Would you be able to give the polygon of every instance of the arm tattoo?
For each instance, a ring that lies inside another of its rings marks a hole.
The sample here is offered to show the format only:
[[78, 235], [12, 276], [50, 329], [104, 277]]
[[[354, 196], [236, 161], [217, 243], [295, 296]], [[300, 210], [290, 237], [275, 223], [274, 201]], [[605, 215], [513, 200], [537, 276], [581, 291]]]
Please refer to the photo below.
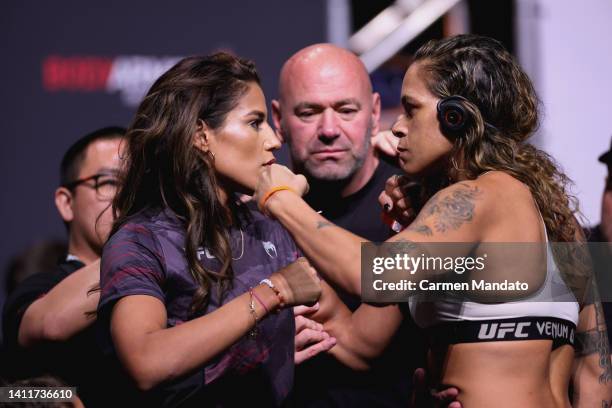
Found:
[[612, 363], [610, 359], [609, 340], [608, 341], [607, 331], [604, 314], [601, 302], [597, 300], [594, 304], [596, 316], [597, 328], [599, 330], [600, 340], [598, 352], [599, 352], [599, 363], [603, 371], [599, 379], [600, 383], [606, 384], [612, 380]]
[[391, 242], [393, 245], [392, 253], [394, 254], [398, 253], [397, 251], [399, 250], [399, 253], [403, 254], [404, 253], [408, 253], [412, 251], [416, 251], [418, 249], [418, 245], [413, 241], [405, 239], [399, 239]]
[[600, 301], [595, 301], [593, 305], [595, 309], [596, 321], [596, 328], [582, 333], [577, 333], [576, 337], [577, 351], [576, 357], [584, 357], [598, 352], [599, 361], [599, 365], [602, 371], [598, 381], [602, 384], [606, 384], [612, 380], [612, 364], [610, 360], [609, 344], [607, 335], [602, 307]]
[[601, 341], [601, 332], [595, 329], [582, 332], [581, 333], [577, 333], [576, 337], [577, 351], [577, 357], [584, 357], [592, 354], [598, 352]]
[[318, 221], [317, 224], [316, 228], [319, 229], [325, 228], [326, 227], [333, 226], [333, 224], [329, 222], [323, 221]]
[[436, 231], [443, 233], [452, 230], [458, 230], [464, 223], [473, 220], [475, 206], [474, 201], [480, 198], [482, 191], [476, 186], [471, 186], [463, 184], [459, 184], [457, 189], [448, 194], [442, 196], [436, 195], [427, 203], [417, 218], [433, 216], [433, 225]]
[[429, 226], [422, 224], [411, 224], [407, 229], [408, 231], [412, 231], [420, 234], [428, 236], [432, 236], [433, 232]]

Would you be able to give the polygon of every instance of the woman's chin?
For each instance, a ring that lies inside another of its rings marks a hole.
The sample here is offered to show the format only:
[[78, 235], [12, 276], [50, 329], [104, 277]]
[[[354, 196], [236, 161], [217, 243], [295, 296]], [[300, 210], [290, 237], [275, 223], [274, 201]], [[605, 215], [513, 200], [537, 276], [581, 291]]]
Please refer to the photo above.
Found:
[[229, 177], [219, 176], [219, 183], [226, 192], [231, 193], [249, 195], [253, 195], [257, 185], [257, 179], [253, 180], [241, 180], [237, 177]]
[[446, 173], [445, 167], [446, 161], [440, 161], [425, 163], [416, 163], [413, 161], [404, 161], [400, 163], [400, 168], [404, 171], [405, 175], [414, 179], [420, 179], [437, 178], [441, 176]]
[[417, 177], [422, 174], [424, 169], [414, 164], [413, 162], [409, 161], [402, 161], [401, 163], [400, 161], [400, 166], [403, 171], [407, 176], [416, 177]]

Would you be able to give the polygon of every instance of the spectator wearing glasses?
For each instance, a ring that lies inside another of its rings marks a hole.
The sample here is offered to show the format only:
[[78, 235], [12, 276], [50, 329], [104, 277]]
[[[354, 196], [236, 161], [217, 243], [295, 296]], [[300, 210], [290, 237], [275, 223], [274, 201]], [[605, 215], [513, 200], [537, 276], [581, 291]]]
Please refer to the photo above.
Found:
[[68, 253], [54, 270], [38, 273], [23, 281], [8, 298], [3, 313], [4, 343], [9, 357], [5, 375], [11, 380], [48, 374], [61, 378], [66, 383], [77, 387], [77, 392], [87, 406], [104, 405], [104, 400], [97, 390], [94, 374], [99, 376], [103, 361], [96, 346], [92, 325], [95, 318], [92, 312], [96, 309], [100, 293], [91, 290], [99, 285], [99, 261], [104, 243], [108, 237], [112, 223], [111, 201], [118, 185], [119, 149], [125, 129], [118, 127], [106, 127], [84, 136], [71, 146], [62, 159], [60, 170], [60, 184], [55, 193], [55, 204], [66, 226], [68, 234]]
[[66, 153], [61, 163], [61, 186], [55, 191], [55, 200], [57, 208], [69, 231], [69, 258], [78, 258], [83, 264], [88, 264], [100, 258], [102, 247], [108, 236], [112, 223], [112, 215], [110, 209], [110, 204], [115, 194], [118, 183], [119, 158], [118, 151], [121, 138], [124, 133], [122, 128], [109, 127], [96, 131], [76, 142]]

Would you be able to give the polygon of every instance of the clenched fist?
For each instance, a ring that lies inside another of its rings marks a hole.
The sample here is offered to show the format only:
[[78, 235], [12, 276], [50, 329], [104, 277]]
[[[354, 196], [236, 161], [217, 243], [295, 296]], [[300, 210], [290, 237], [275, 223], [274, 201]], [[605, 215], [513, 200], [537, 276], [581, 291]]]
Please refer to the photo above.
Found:
[[260, 172], [256, 189], [254, 193], [254, 198], [258, 204], [259, 208], [265, 213], [266, 209], [261, 207], [267, 204], [263, 202], [267, 197], [268, 194], [278, 187], [287, 187], [299, 195], [302, 196], [307, 193], [309, 188], [308, 183], [303, 175], [295, 175], [288, 167], [276, 164], [273, 164], [268, 166], [263, 167]]
[[310, 264], [306, 258], [302, 257], [273, 274], [270, 278], [281, 294], [286, 302], [286, 306], [305, 305], [315, 305], [321, 294], [321, 289], [320, 280], [315, 270]]

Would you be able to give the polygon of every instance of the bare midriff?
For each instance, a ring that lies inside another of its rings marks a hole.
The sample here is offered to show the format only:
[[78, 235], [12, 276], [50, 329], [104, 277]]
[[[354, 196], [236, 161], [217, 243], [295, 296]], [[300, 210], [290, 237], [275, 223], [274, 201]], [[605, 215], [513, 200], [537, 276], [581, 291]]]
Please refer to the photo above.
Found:
[[564, 345], [552, 351], [552, 340], [529, 340], [527, 341], [512, 341], [456, 344], [448, 346], [444, 349], [431, 350], [429, 358], [430, 369], [436, 378], [440, 378], [440, 386], [454, 386], [460, 390], [458, 398], [464, 408], [489, 407], [503, 408], [507, 407], [536, 408], [569, 408], [568, 388], [574, 353], [572, 346]]

